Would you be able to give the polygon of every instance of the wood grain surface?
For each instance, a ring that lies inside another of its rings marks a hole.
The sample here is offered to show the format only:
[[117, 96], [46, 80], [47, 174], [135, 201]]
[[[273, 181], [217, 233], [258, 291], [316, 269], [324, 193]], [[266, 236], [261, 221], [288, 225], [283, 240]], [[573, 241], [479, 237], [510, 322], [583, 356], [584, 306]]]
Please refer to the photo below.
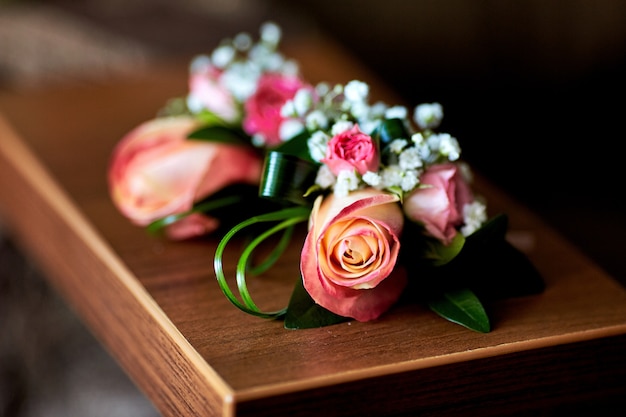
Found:
[[[626, 393], [623, 350], [626, 345], [626, 290], [534, 215], [479, 176], [477, 189], [486, 196], [490, 212], [508, 212], [511, 222], [510, 240], [523, 249], [545, 278], [547, 288], [542, 294], [501, 300], [492, 305], [493, 331], [483, 335], [444, 321], [420, 305], [402, 303], [378, 320], [370, 323], [349, 322], [319, 329], [287, 331], [280, 321], [267, 321], [244, 314], [232, 306], [221, 293], [213, 274], [212, 259], [218, 240], [210, 237], [184, 242], [171, 242], [152, 236], [127, 222], [113, 207], [106, 188], [107, 161], [115, 143], [134, 126], [154, 116], [167, 99], [186, 94], [186, 62], [165, 64], [148, 73], [79, 86], [68, 85], [24, 93], [0, 94], [0, 213], [24, 249], [39, 263], [59, 292], [165, 416], [344, 415], [510, 415], [548, 409], [572, 410], [576, 404], [615, 400]], [[355, 77], [370, 82], [374, 96], [391, 102], [395, 95], [332, 43], [316, 39], [297, 39], [285, 49], [300, 61], [308, 79], [346, 82]], [[298, 273], [299, 248], [296, 244], [267, 275], [249, 282], [250, 291], [262, 309], [285, 306]], [[226, 273], [234, 271], [237, 242], [225, 254]]]

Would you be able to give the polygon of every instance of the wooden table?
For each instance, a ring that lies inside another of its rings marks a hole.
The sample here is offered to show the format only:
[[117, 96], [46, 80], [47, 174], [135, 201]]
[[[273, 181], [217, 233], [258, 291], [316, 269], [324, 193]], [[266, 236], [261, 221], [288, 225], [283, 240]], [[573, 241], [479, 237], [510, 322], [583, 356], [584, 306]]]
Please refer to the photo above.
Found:
[[[419, 305], [401, 305], [373, 323], [350, 322], [318, 329], [295, 331], [284, 330], [280, 321], [267, 321], [241, 313], [224, 298], [213, 276], [212, 257], [217, 241], [211, 238], [175, 243], [152, 237], [123, 218], [110, 203], [105, 180], [108, 158], [115, 143], [131, 128], [152, 116], [166, 99], [186, 93], [186, 62], [114, 80], [26, 92], [0, 94], [0, 215], [18, 241], [91, 330], [165, 416], [237, 416], [320, 415], [330, 416], [433, 415], [503, 415], [553, 409], [575, 411], [584, 405], [620, 404], [626, 392], [626, 290], [534, 215], [483, 180], [478, 185], [492, 210], [510, 213], [512, 239], [525, 243], [525, 251], [547, 281], [547, 290], [539, 295], [507, 299], [493, 305], [493, 332], [484, 335], [444, 321]], [[309, 79], [345, 82], [353, 78], [366, 79], [381, 98], [389, 98], [381, 83], [331, 45], [316, 39], [285, 48], [300, 61]], [[252, 293], [263, 307], [284, 306], [297, 275], [298, 248], [283, 257], [269, 281], [250, 283]], [[235, 253], [225, 254], [231, 272]]]

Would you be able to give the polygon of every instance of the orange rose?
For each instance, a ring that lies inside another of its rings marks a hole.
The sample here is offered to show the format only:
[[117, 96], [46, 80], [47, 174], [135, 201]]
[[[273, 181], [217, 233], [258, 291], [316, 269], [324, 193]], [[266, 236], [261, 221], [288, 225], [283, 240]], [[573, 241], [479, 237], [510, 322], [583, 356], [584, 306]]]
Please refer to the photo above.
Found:
[[[114, 149], [110, 163], [108, 175], [110, 194], [117, 208], [136, 225], [143, 226], [169, 215], [182, 213], [191, 209], [193, 204], [234, 183], [258, 184], [261, 175], [262, 161], [259, 155], [250, 148], [216, 142], [187, 139], [187, 135], [197, 127], [197, 122], [192, 117], [181, 116], [153, 119], [142, 124], [127, 134]], [[168, 234], [173, 238], [181, 239], [210, 232], [217, 228], [219, 222], [206, 216], [193, 215], [169, 226]]]
[[315, 302], [330, 311], [345, 317], [351, 317], [359, 321], [368, 321], [378, 317], [396, 302], [406, 285], [407, 279], [404, 269], [395, 267], [400, 248], [399, 236], [403, 227], [404, 217], [398, 202], [400, 197], [373, 189], [352, 192], [344, 197], [338, 197], [333, 194], [316, 200], [310, 219], [309, 230], [301, 255], [301, 269], [304, 286]]

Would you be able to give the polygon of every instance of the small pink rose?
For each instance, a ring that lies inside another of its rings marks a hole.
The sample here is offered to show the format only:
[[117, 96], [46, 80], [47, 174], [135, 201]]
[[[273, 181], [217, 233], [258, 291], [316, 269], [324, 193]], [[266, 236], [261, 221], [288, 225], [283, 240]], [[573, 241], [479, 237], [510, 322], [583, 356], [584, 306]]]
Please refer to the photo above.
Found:
[[[128, 133], [118, 144], [112, 153], [108, 173], [108, 182], [111, 197], [117, 208], [136, 225], [143, 226], [169, 215], [182, 213], [192, 208], [193, 204], [234, 183], [259, 184], [262, 164], [260, 156], [251, 148], [208, 141], [188, 140], [187, 135], [197, 127], [197, 123], [192, 117], [180, 116], [154, 119], [140, 125]], [[176, 230], [169, 234], [178, 239], [211, 232], [217, 225], [216, 219], [194, 216], [182, 223], [169, 226]]]
[[355, 170], [362, 175], [369, 171], [376, 172], [379, 166], [379, 161], [378, 154], [375, 143], [371, 137], [361, 131], [357, 124], [350, 129], [332, 137], [328, 144], [326, 156], [321, 162], [327, 165], [333, 174], [338, 175], [340, 171], [347, 170]]
[[310, 217], [309, 230], [301, 255], [301, 269], [304, 286], [315, 302], [330, 311], [345, 317], [351, 317], [359, 321], [369, 321], [377, 318], [397, 301], [407, 282], [406, 271], [395, 267], [400, 248], [399, 236], [403, 227], [404, 217], [398, 203], [399, 199], [396, 195], [388, 194], [372, 188], [353, 192], [345, 197], [337, 197], [333, 194], [317, 199]]
[[220, 83], [220, 78], [222, 71], [210, 65], [206, 65], [191, 72], [189, 79], [189, 100], [207, 110], [215, 114], [224, 120], [230, 122], [236, 121], [240, 114], [236, 101], [228, 89]]
[[408, 218], [424, 225], [426, 232], [446, 245], [450, 243], [457, 234], [457, 228], [463, 224], [463, 207], [474, 200], [473, 194], [469, 186], [462, 176], [457, 164], [447, 163], [432, 166], [423, 173], [420, 178], [420, 183], [428, 187], [417, 187], [404, 201], [403, 208]]
[[256, 92], [244, 102], [245, 116], [243, 122], [243, 129], [250, 135], [261, 135], [264, 139], [265, 146], [274, 146], [280, 144], [281, 140], [279, 132], [281, 125], [285, 119], [281, 114], [281, 110], [287, 101], [293, 99], [298, 90], [308, 86], [299, 77], [280, 74], [270, 73], [261, 76], [258, 82]]

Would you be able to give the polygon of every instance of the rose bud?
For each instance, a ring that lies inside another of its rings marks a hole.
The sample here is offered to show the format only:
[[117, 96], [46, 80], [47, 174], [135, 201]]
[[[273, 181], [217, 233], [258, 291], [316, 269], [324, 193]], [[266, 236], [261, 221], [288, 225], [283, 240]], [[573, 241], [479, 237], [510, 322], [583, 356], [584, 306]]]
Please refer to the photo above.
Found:
[[364, 175], [368, 171], [375, 172], [378, 170], [379, 164], [378, 154], [376, 146], [371, 137], [361, 131], [358, 125], [354, 125], [351, 129], [345, 131], [332, 137], [328, 144], [326, 157], [321, 162], [327, 165], [334, 175], [338, 175], [340, 171], [344, 170], [357, 171], [360, 175]]
[[[140, 125], [125, 135], [112, 152], [108, 173], [108, 183], [112, 200], [121, 213], [137, 225], [145, 226], [154, 221], [170, 215], [183, 213], [191, 209], [195, 203], [230, 185], [237, 183], [258, 184], [261, 175], [262, 159], [252, 148], [215, 142], [188, 139], [187, 135], [198, 127], [197, 123], [192, 117], [180, 116], [154, 119]], [[171, 238], [181, 239], [211, 232], [219, 226], [216, 219], [193, 215], [169, 226]]]
[[432, 165], [420, 177], [421, 186], [416, 188], [404, 199], [403, 208], [408, 218], [423, 225], [427, 234], [436, 238], [446, 245], [450, 243], [457, 234], [457, 230], [463, 223], [463, 207], [474, 200], [473, 194], [469, 186], [463, 177], [458, 166], [451, 163]]

